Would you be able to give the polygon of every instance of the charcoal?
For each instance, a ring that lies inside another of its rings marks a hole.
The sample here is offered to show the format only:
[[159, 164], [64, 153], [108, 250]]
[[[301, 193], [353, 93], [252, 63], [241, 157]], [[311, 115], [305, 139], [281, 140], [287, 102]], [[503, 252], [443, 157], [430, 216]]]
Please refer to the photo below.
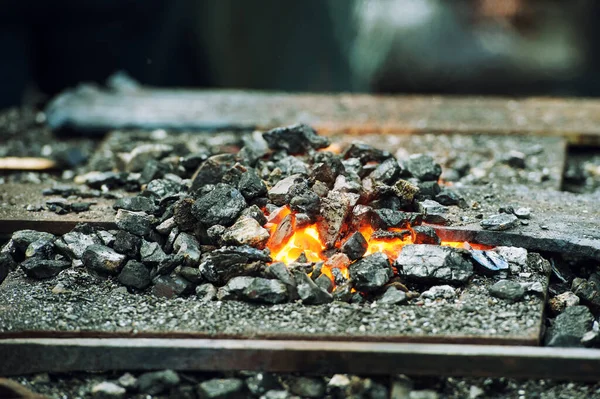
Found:
[[302, 124], [297, 124], [284, 127], [276, 128], [263, 133], [263, 137], [271, 150], [283, 150], [292, 155], [301, 154], [305, 153], [312, 149], [317, 149], [324, 148], [330, 145], [330, 141], [324, 137], [318, 136], [314, 129], [309, 126]]
[[234, 223], [241, 211], [247, 206], [244, 198], [238, 190], [231, 186], [226, 184], [221, 183], [216, 185], [214, 190], [198, 198], [192, 207], [192, 214], [202, 223], [207, 226], [211, 226], [217, 224], [228, 226]]
[[151, 282], [150, 272], [147, 267], [143, 264], [139, 262], [134, 260], [129, 260], [125, 265], [121, 271], [118, 277], [118, 281], [125, 286], [129, 288], [133, 288], [141, 290], [149, 286]]
[[125, 398], [126, 389], [112, 382], [106, 381], [95, 384], [91, 389], [91, 396], [95, 399], [120, 399]]
[[146, 184], [153, 180], [163, 178], [167, 174], [173, 172], [173, 166], [169, 164], [155, 160], [150, 160], [143, 168], [140, 174], [139, 180], [138, 180], [140, 184]]
[[83, 265], [89, 269], [101, 275], [115, 275], [119, 273], [125, 262], [126, 256], [118, 253], [108, 247], [101, 245], [92, 245], [87, 247], [83, 254], [82, 259]]
[[187, 266], [193, 266], [197, 268], [200, 259], [201, 253], [200, 245], [194, 236], [184, 232], [180, 232], [174, 242], [173, 247], [174, 251], [183, 257], [183, 263]]
[[120, 229], [139, 236], [145, 236], [149, 234], [151, 230], [154, 217], [149, 215], [144, 212], [133, 212], [121, 209], [119, 209], [115, 218], [115, 222], [118, 228]]
[[201, 273], [198, 267], [184, 266], [183, 266], [179, 269], [178, 274], [187, 280], [195, 284], [200, 284], [203, 280], [203, 278]]
[[44, 279], [53, 277], [59, 274], [63, 270], [67, 269], [71, 266], [71, 262], [64, 260], [47, 259], [36, 257], [32, 257], [21, 263], [21, 268], [29, 278]]
[[169, 370], [165, 370], [163, 371], [149, 372], [141, 374], [138, 378], [138, 386], [139, 392], [149, 395], [156, 395], [167, 392], [172, 388], [176, 386], [180, 383], [180, 377], [175, 371]]
[[518, 222], [518, 219], [515, 215], [502, 213], [491, 216], [481, 221], [480, 224], [484, 229], [496, 231], [508, 230], [516, 226]]
[[158, 297], [172, 298], [176, 296], [184, 296], [194, 292], [194, 286], [191, 282], [180, 276], [176, 275], [176, 276], [159, 275], [152, 280], [153, 285], [151, 290], [152, 294]]
[[242, 298], [245, 290], [251, 285], [255, 278], [256, 277], [242, 276], [237, 276], [230, 279], [224, 286], [219, 288], [217, 292], [217, 300], [225, 300], [238, 299]]
[[298, 377], [290, 377], [290, 381], [288, 381], [289, 388], [290, 392], [296, 395], [306, 398], [320, 398], [324, 397], [326, 389], [326, 385], [322, 377], [308, 377], [300, 376]]
[[129, 172], [138, 172], [142, 170], [149, 161], [161, 159], [173, 151], [174, 147], [170, 145], [159, 143], [154, 143], [150, 144], [142, 144], [134, 148], [129, 155], [129, 159], [124, 169]]
[[244, 217], [248, 217], [252, 218], [258, 222], [260, 226], [264, 226], [267, 222], [267, 219], [264, 214], [261, 210], [257, 205], [252, 205], [249, 207], [244, 209], [241, 214], [240, 218]]
[[245, 289], [242, 294], [244, 299], [249, 301], [273, 304], [286, 302], [288, 297], [287, 289], [285, 284], [278, 280], [268, 279], [256, 277]]
[[382, 184], [390, 185], [396, 182], [400, 176], [402, 170], [395, 158], [388, 158], [377, 166], [375, 170], [370, 174], [370, 178], [377, 182], [384, 183]]
[[436, 299], [453, 299], [456, 295], [455, 289], [449, 285], [442, 285], [438, 286], [434, 286], [425, 291], [421, 293], [421, 297], [427, 299], [435, 300]]
[[115, 238], [115, 234], [112, 233], [108, 231], [102, 230], [100, 230], [96, 232], [97, 237], [99, 238], [101, 242], [100, 243], [107, 246], [111, 246], [114, 244]]
[[351, 264], [349, 268], [350, 277], [356, 289], [363, 292], [372, 292], [378, 290], [386, 284], [393, 275], [393, 271], [387, 256], [380, 252], [378, 252], [367, 256]]
[[72, 230], [71, 232], [64, 234], [61, 239], [56, 240], [55, 244], [58, 251], [71, 259], [81, 259], [86, 248], [91, 245], [102, 243], [96, 234], [86, 234]]
[[421, 182], [413, 178], [414, 182], [410, 181], [414, 184], [419, 188], [418, 199], [433, 199], [437, 196], [440, 191], [440, 187], [437, 181], [427, 181]]
[[361, 194], [363, 190], [362, 184], [360, 179], [357, 175], [351, 174], [346, 175], [338, 175], [333, 186], [333, 190], [343, 192]]
[[447, 188], [443, 188], [435, 197], [435, 201], [436, 201], [442, 205], [449, 206], [456, 205], [460, 205], [466, 201], [453, 190]]
[[73, 212], [77, 213], [89, 211], [90, 207], [93, 204], [89, 202], [84, 202], [78, 201], [80, 202], [74, 202], [70, 204], [70, 210]]
[[373, 227], [378, 229], [401, 228], [405, 228], [414, 225], [419, 225], [422, 221], [423, 215], [419, 213], [406, 212], [388, 209], [376, 209], [371, 215], [371, 223]]
[[395, 263], [399, 273], [407, 279], [418, 282], [437, 284], [453, 284], [464, 283], [473, 275], [473, 265], [468, 259], [466, 252], [454, 248], [425, 244], [419, 245], [405, 245]]
[[520, 207], [521, 208], [518, 208], [514, 211], [514, 215], [518, 217], [516, 218], [523, 219], [530, 219], [531, 217], [531, 210], [530, 208]]
[[347, 255], [349, 259], [354, 260], [361, 258], [367, 250], [368, 244], [365, 238], [360, 232], [356, 231], [347, 239], [341, 247], [342, 252]]
[[200, 267], [203, 277], [210, 282], [219, 285], [223, 284], [232, 277], [255, 274], [258, 271], [262, 263], [267, 263], [272, 261], [270, 256], [268, 250], [263, 251], [247, 246], [242, 246], [236, 247], [230, 246], [220, 248], [202, 256]]
[[119, 199], [112, 205], [115, 210], [124, 209], [128, 211], [139, 212], [144, 212], [149, 214], [153, 214], [157, 212], [157, 207], [154, 202], [152, 198], [141, 196], [136, 196], [132, 197], [126, 197]]
[[299, 174], [295, 174], [282, 179], [275, 184], [268, 192], [268, 197], [272, 203], [278, 206], [282, 206], [288, 204], [290, 199], [290, 190], [294, 184], [306, 182], [306, 178]]
[[221, 246], [222, 244], [222, 236], [225, 232], [227, 227], [219, 225], [215, 225], [213, 226], [212, 226], [206, 230], [209, 240], [215, 245]]
[[333, 302], [333, 296], [325, 290], [316, 285], [307, 274], [299, 270], [293, 270], [294, 278], [296, 282], [297, 291], [300, 298], [304, 304], [315, 305]]
[[581, 278], [576, 278], [572, 281], [571, 290], [580, 299], [581, 303], [591, 307], [593, 309], [600, 309], [600, 281], [599, 277], [597, 273], [593, 273], [588, 280]]
[[143, 240], [140, 249], [140, 256], [141, 262], [145, 264], [148, 268], [156, 267], [166, 260], [168, 256], [164, 252], [158, 243], [154, 242], [150, 242]]
[[24, 254], [28, 246], [33, 242], [40, 240], [54, 240], [55, 236], [49, 233], [36, 231], [32, 230], [21, 230], [13, 233], [12, 237], [12, 241], [15, 247], [20, 253]]
[[338, 175], [339, 175], [345, 172], [341, 159], [331, 152], [319, 152], [314, 157], [314, 163], [311, 168], [311, 175], [314, 179], [324, 183], [331, 188], [334, 184]]
[[114, 250], [131, 258], [139, 258], [139, 253], [142, 243], [142, 239], [135, 235], [125, 231], [119, 230], [115, 236], [115, 241], [113, 245]]
[[7, 276], [9, 272], [9, 271], [14, 270], [17, 266], [17, 264], [9, 253], [0, 253], [0, 284], [2, 283]]
[[353, 142], [344, 153], [343, 156], [344, 159], [355, 158], [359, 160], [363, 165], [370, 162], [382, 162], [389, 158], [393, 157], [388, 151], [384, 151], [363, 143]]
[[43, 240], [38, 240], [31, 243], [27, 248], [25, 252], [25, 258], [37, 257], [43, 259], [50, 259], [54, 255], [55, 247], [53, 240], [49, 240], [41, 239]]
[[190, 190], [192, 192], [196, 192], [203, 186], [209, 184], [215, 184], [220, 183], [222, 178], [226, 172], [234, 166], [237, 160], [235, 154], [220, 154], [209, 157], [205, 162], [203, 162], [192, 177], [192, 184]]
[[496, 251], [472, 250], [471, 249], [470, 253], [473, 260], [475, 261], [474, 264], [479, 271], [484, 274], [495, 274], [499, 272], [504, 271], [509, 269], [509, 265], [507, 261], [500, 255]]
[[320, 181], [316, 180], [313, 184], [311, 188], [311, 190], [321, 198], [325, 197], [329, 194], [329, 189], [326, 184]]
[[238, 162], [236, 162], [233, 167], [232, 167], [226, 171], [221, 180], [221, 182], [235, 187], [238, 187], [240, 181], [243, 174], [249, 170]]
[[407, 297], [406, 293], [394, 287], [389, 287], [381, 297], [377, 301], [378, 304], [391, 304], [389, 305], [399, 304], [407, 302]]
[[290, 238], [294, 232], [294, 219], [293, 214], [289, 214], [284, 217], [275, 230], [270, 238], [270, 247], [274, 248], [278, 248], [285, 244]]
[[441, 242], [441, 240], [432, 227], [428, 226], [415, 226], [412, 228], [413, 236], [413, 244], [430, 244], [439, 245]]
[[330, 191], [326, 198], [321, 198], [321, 206], [320, 215], [317, 222], [317, 230], [327, 249], [333, 248], [341, 234], [344, 226], [344, 222], [351, 209], [350, 204], [351, 200], [346, 193], [342, 193], [335, 191]]
[[267, 188], [265, 184], [261, 178], [256, 174], [254, 170], [250, 169], [241, 175], [238, 185], [238, 189], [244, 197], [245, 199], [249, 201], [254, 198], [263, 196], [267, 194]]
[[581, 340], [585, 333], [591, 330], [594, 318], [588, 308], [581, 305], [568, 307], [560, 314], [556, 318], [552, 326], [547, 329], [545, 336], [545, 345], [552, 347], [583, 347]]
[[213, 285], [209, 283], [205, 283], [197, 286], [195, 291], [198, 298], [201, 302], [207, 302], [211, 301], [215, 299], [217, 295], [217, 288]]
[[197, 387], [197, 396], [201, 399], [240, 399], [247, 396], [242, 392], [244, 386], [242, 380], [235, 378], [228, 378], [226, 379], [213, 379], [202, 382]]
[[265, 245], [270, 236], [269, 231], [260, 226], [258, 222], [252, 218], [242, 217], [235, 222], [232, 226], [226, 229], [222, 236], [223, 242], [227, 245], [247, 245], [258, 248], [264, 248]]
[[579, 297], [571, 291], [567, 291], [560, 294], [549, 300], [548, 304], [551, 311], [555, 316], [561, 313], [567, 308], [573, 306], [579, 305], [580, 301]]
[[145, 195], [151, 195], [155, 197], [160, 199], [177, 194], [183, 190], [183, 186], [180, 182], [176, 181], [166, 178], [169, 174], [162, 179], [157, 179], [153, 180], [148, 183], [144, 192]]
[[422, 181], [437, 181], [441, 174], [442, 170], [440, 165], [436, 163], [432, 157], [424, 154], [413, 154], [404, 163], [405, 168], [410, 175]]
[[492, 285], [488, 290], [491, 296], [509, 301], [510, 302], [518, 302], [524, 297], [525, 293], [525, 289], [518, 283], [513, 281], [507, 280], [500, 280]]
[[158, 225], [156, 227], [156, 231], [161, 234], [169, 234], [173, 228], [177, 226], [177, 224], [174, 217], [170, 217], [165, 220]]
[[183, 231], [189, 231], [193, 230], [195, 226], [198, 222], [196, 218], [193, 213], [192, 208], [195, 201], [190, 197], [184, 197], [179, 200], [174, 204], [173, 209], [173, 217], [175, 222], [179, 228]]
[[401, 200], [401, 207], [404, 207], [410, 205], [418, 194], [419, 192], [419, 187], [413, 184], [406, 180], [400, 179], [392, 186], [393, 191], [397, 198]]
[[332, 280], [326, 275], [322, 273], [319, 277], [314, 280], [315, 284], [322, 289], [328, 292], [330, 294], [333, 290], [334, 285]]

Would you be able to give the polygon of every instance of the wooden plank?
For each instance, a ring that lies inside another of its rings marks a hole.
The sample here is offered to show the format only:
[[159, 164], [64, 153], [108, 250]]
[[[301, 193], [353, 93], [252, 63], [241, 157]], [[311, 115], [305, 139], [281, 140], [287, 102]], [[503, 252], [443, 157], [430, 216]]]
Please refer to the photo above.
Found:
[[122, 92], [85, 86], [62, 93], [47, 108], [47, 121], [53, 129], [72, 127], [81, 130], [106, 130], [130, 127], [152, 129], [156, 128], [177, 129], [266, 128], [301, 122], [311, 124], [323, 133], [420, 133], [424, 132], [476, 134], [480, 133], [549, 135], [566, 137], [573, 144], [600, 144], [600, 100], [584, 99], [533, 98], [519, 99], [484, 97], [388, 96], [349, 94], [296, 94], [273, 92], [222, 90], [172, 90], [148, 88]]
[[271, 372], [300, 372], [320, 374], [347, 373], [354, 374], [385, 375], [406, 374], [413, 375], [542, 378], [569, 380], [596, 381], [600, 378], [600, 350], [592, 349], [519, 347], [429, 344], [280, 341], [241, 340], [167, 339], [10, 339], [0, 341], [0, 375], [19, 375], [43, 372], [61, 372], [95, 370], [147, 370], [166, 369], [204, 371], [221, 371], [244, 370]]

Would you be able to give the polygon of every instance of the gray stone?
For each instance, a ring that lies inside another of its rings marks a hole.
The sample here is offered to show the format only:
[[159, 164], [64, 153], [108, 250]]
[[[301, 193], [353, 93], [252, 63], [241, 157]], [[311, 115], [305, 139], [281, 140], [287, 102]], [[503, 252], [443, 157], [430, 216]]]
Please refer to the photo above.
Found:
[[242, 211], [246, 206], [246, 201], [240, 192], [235, 188], [229, 185], [220, 183], [215, 186], [213, 190], [197, 199], [192, 208], [193, 215], [202, 223], [206, 226], [210, 226], [218, 224], [226, 226], [231, 225], [237, 218]]
[[521, 268], [527, 266], [527, 257], [528, 251], [524, 248], [503, 246], [499, 246], [493, 249], [496, 252], [511, 264], [512, 264]]
[[392, 286], [390, 286], [385, 292], [377, 301], [378, 304], [399, 304], [407, 302], [407, 297], [406, 293]]
[[588, 280], [581, 278], [577, 278], [573, 279], [571, 286], [571, 291], [580, 298], [582, 304], [588, 305], [595, 309], [600, 308], [600, 280], [599, 276], [595, 273], [593, 273]]
[[82, 259], [84, 266], [93, 271], [100, 274], [108, 274], [115, 275], [119, 273], [125, 262], [126, 256], [118, 253], [111, 248], [101, 245], [92, 245], [87, 247], [83, 254]]
[[264, 133], [263, 137], [267, 143], [270, 149], [277, 150], [283, 150], [291, 154], [302, 154], [307, 152], [312, 149], [317, 149], [324, 148], [330, 145], [330, 141], [325, 137], [318, 136], [315, 130], [310, 126], [302, 124], [297, 124], [284, 127], [275, 128]]
[[523, 298], [525, 294], [525, 290], [522, 285], [516, 282], [508, 280], [501, 280], [490, 286], [489, 291], [490, 295], [497, 298], [504, 299], [510, 302], [518, 302]]
[[247, 217], [240, 217], [231, 227], [227, 228], [222, 235], [222, 239], [225, 244], [232, 245], [247, 245], [258, 248], [264, 248], [270, 236], [269, 231], [262, 227], [255, 219]]
[[314, 305], [328, 303], [333, 301], [332, 295], [315, 284], [307, 274], [298, 270], [293, 270], [293, 274], [296, 282], [297, 293], [304, 304]]
[[520, 207], [522, 208], [517, 208], [514, 212], [515, 216], [516, 216], [520, 219], [530, 219], [531, 217], [531, 209], [529, 208]]
[[437, 181], [441, 174], [442, 170], [440, 165], [436, 163], [432, 157], [424, 154], [412, 154], [404, 164], [405, 168], [410, 175], [422, 181]]
[[278, 206], [282, 206], [288, 204], [289, 200], [291, 199], [290, 194], [291, 189], [295, 184], [302, 183], [306, 180], [304, 176], [300, 174], [295, 174], [284, 178], [278, 181], [272, 188], [268, 190], [268, 197], [270, 201], [274, 204]]
[[134, 260], [129, 260], [125, 265], [121, 271], [118, 277], [119, 282], [127, 287], [132, 288], [139, 289], [143, 289], [149, 286], [151, 282], [150, 272], [147, 267], [143, 264]]
[[440, 214], [447, 213], [448, 209], [446, 206], [444, 206], [437, 202], [432, 200], [425, 200], [418, 203], [418, 207], [419, 211], [425, 214]]
[[348, 256], [349, 259], [354, 260], [361, 258], [367, 250], [368, 244], [366, 240], [362, 234], [358, 230], [347, 239], [341, 247], [341, 251]]
[[441, 192], [436, 194], [434, 199], [439, 203], [446, 206], [459, 205], [464, 204], [465, 200], [453, 190], [445, 187], [439, 191]]
[[28, 247], [31, 243], [36, 241], [41, 240], [51, 241], [55, 239], [55, 236], [49, 233], [36, 231], [32, 230], [21, 230], [13, 233], [12, 238], [15, 248], [24, 254]]
[[581, 340], [586, 332], [590, 331], [594, 320], [593, 316], [587, 307], [580, 305], [568, 307], [560, 314], [556, 318], [552, 326], [547, 330], [545, 338], [545, 345], [553, 347], [583, 347]]
[[394, 274], [387, 256], [381, 252], [377, 252], [359, 260], [350, 265], [349, 270], [350, 277], [353, 282], [355, 288], [360, 291], [367, 292], [377, 291], [385, 285]]
[[126, 197], [116, 200], [112, 207], [116, 210], [121, 209], [129, 211], [138, 212], [144, 212], [150, 214], [154, 214], [158, 209], [154, 202], [154, 199], [142, 196], [135, 196], [133, 197]]
[[119, 209], [115, 218], [115, 222], [118, 228], [139, 236], [145, 236], [149, 234], [155, 218], [143, 212], [133, 212], [122, 209]]
[[92, 398], [97, 399], [119, 399], [124, 398], [126, 393], [126, 389], [114, 383], [105, 381], [94, 385], [91, 389]]
[[500, 255], [496, 252], [492, 250], [471, 250], [470, 254], [478, 271], [483, 274], [490, 275], [496, 274], [500, 272], [507, 271], [509, 268], [509, 263]]
[[315, 284], [321, 288], [322, 289], [330, 293], [333, 291], [334, 285], [332, 280], [325, 274], [321, 274], [314, 280]]
[[289, 381], [289, 388], [290, 392], [303, 397], [310, 398], [320, 398], [324, 396], [326, 389], [326, 385], [323, 379], [318, 377], [291, 377], [291, 381]]
[[140, 249], [140, 255], [141, 261], [147, 266], [151, 268], [159, 266], [162, 262], [166, 261], [168, 257], [157, 242], [150, 242], [143, 240]]
[[439, 245], [441, 242], [441, 240], [435, 231], [432, 227], [420, 225], [412, 227], [413, 237], [413, 244], [428, 244]]
[[106, 246], [113, 246], [115, 239], [115, 235], [112, 233], [108, 231], [102, 230], [100, 230], [96, 232], [96, 234], [101, 241], [100, 243]]
[[399, 273], [408, 279], [416, 282], [449, 284], [464, 283], [473, 275], [473, 265], [468, 259], [468, 254], [464, 251], [449, 247], [443, 247], [435, 245], [423, 244], [419, 245], [405, 245], [395, 263]]
[[242, 380], [235, 378], [229, 378], [227, 379], [214, 379], [202, 382], [198, 385], [197, 389], [198, 399], [243, 399], [245, 396], [242, 392], [244, 385]]
[[386, 230], [390, 228], [406, 228], [409, 226], [421, 224], [423, 215], [419, 213], [407, 212], [383, 208], [373, 211], [371, 218], [371, 223], [374, 228]]
[[241, 175], [240, 180], [238, 184], [238, 189], [244, 197], [248, 201], [254, 198], [263, 196], [267, 194], [267, 188], [263, 180], [258, 176], [254, 170], [250, 169]]
[[166, 392], [180, 383], [180, 377], [174, 370], [166, 370], [162, 371], [150, 372], [142, 374], [138, 378], [139, 392], [150, 395], [157, 395]]
[[207, 302], [211, 301], [215, 299], [217, 295], [217, 288], [213, 285], [209, 283], [203, 283], [205, 284], [201, 284], [196, 287], [196, 294], [198, 298], [201, 302]]
[[21, 263], [21, 268], [29, 278], [42, 279], [54, 277], [64, 270], [71, 266], [71, 262], [64, 260], [45, 259], [36, 257], [32, 257]]
[[421, 297], [424, 298], [433, 300], [438, 299], [453, 299], [455, 296], [455, 288], [449, 285], [442, 285], [438, 286], [434, 286], [425, 291], [421, 293]]
[[518, 225], [518, 219], [515, 215], [511, 214], [502, 213], [500, 214], [493, 215], [481, 221], [480, 224], [484, 229], [496, 231], [501, 231], [510, 229]]

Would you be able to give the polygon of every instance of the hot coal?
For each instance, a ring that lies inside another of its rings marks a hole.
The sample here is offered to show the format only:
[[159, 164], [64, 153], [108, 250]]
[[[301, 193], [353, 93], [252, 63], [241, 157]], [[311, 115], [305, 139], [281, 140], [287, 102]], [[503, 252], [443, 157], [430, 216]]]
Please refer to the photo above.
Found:
[[362, 234], [358, 230], [345, 241], [341, 248], [342, 252], [346, 254], [350, 260], [355, 260], [361, 258], [367, 250], [368, 244], [366, 240]]
[[386, 284], [393, 275], [393, 272], [388, 258], [385, 254], [378, 252], [365, 257], [351, 264], [349, 268], [349, 272], [355, 288], [360, 291], [367, 292], [377, 291]]
[[198, 198], [192, 207], [192, 213], [199, 221], [205, 225], [210, 226], [217, 224], [225, 226], [233, 224], [238, 216], [247, 205], [245, 200], [241, 193], [235, 188], [226, 184], [218, 183], [212, 191]]
[[47, 259], [39, 257], [32, 257], [21, 263], [21, 268], [28, 277], [39, 279], [51, 278], [57, 275], [63, 270], [67, 269], [71, 266], [71, 262], [64, 260]]
[[125, 262], [126, 256], [118, 253], [108, 247], [101, 245], [92, 245], [87, 247], [83, 254], [82, 259], [83, 265], [93, 272], [103, 275], [115, 275], [119, 273]]
[[301, 124], [286, 127], [276, 128], [264, 133], [263, 137], [266, 141], [269, 147], [274, 150], [283, 150], [291, 154], [302, 154], [312, 150], [328, 147], [330, 143], [328, 139], [317, 135], [315, 131], [312, 127]]
[[516, 216], [512, 214], [501, 213], [499, 214], [493, 215], [481, 221], [480, 224], [484, 229], [498, 231], [507, 230], [517, 226], [518, 220]]
[[291, 213], [282, 219], [273, 233], [270, 238], [270, 243], [272, 247], [277, 248], [283, 245], [290, 239], [294, 232], [295, 226], [294, 221], [294, 217]]
[[417, 282], [436, 284], [464, 284], [473, 274], [473, 265], [468, 259], [467, 253], [453, 248], [424, 244], [422, 245], [405, 245], [395, 263], [400, 274], [407, 279]]
[[121, 271], [118, 277], [118, 281], [126, 287], [133, 288], [141, 290], [149, 286], [151, 282], [151, 278], [149, 269], [143, 264], [139, 262], [134, 260], [129, 260], [125, 265]]
[[333, 248], [341, 234], [344, 226], [344, 222], [351, 209], [350, 200], [348, 194], [335, 191], [330, 191], [326, 198], [321, 198], [321, 205], [320, 216], [317, 225], [319, 235], [327, 248]]
[[155, 220], [154, 217], [143, 212], [135, 212], [119, 209], [115, 218], [115, 222], [120, 229], [139, 236], [145, 236], [149, 234]]
[[416, 226], [412, 227], [413, 237], [413, 243], [418, 244], [428, 244], [439, 245], [441, 242], [441, 240], [432, 227], [428, 226], [424, 226]]

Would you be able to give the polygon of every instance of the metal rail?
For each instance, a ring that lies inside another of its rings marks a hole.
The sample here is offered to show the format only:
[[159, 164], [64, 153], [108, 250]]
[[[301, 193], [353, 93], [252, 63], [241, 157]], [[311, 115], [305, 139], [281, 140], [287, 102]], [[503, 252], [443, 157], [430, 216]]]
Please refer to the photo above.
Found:
[[398, 374], [423, 375], [473, 376], [565, 379], [597, 381], [600, 377], [600, 350], [592, 349], [425, 344], [336, 342], [186, 339], [8, 339], [0, 341], [0, 375], [17, 375], [41, 372], [58, 372], [92, 370], [141, 370], [164, 369], [207, 371], [254, 370], [277, 372], [333, 373], [377, 374], [386, 375]]

